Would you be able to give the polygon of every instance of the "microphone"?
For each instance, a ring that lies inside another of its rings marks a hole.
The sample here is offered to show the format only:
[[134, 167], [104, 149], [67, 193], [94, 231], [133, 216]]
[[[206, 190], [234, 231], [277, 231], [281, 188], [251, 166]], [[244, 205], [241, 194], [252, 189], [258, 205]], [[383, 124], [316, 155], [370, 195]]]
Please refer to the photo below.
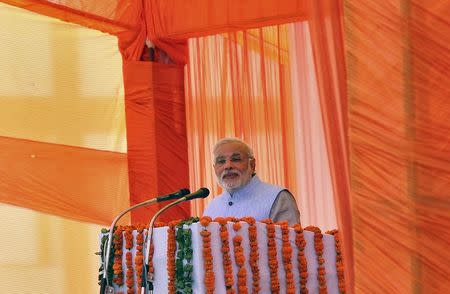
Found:
[[186, 199], [182, 201], [189, 201], [193, 199], [202, 198], [206, 198], [210, 193], [209, 189], [202, 187], [197, 191], [193, 193], [187, 195], [180, 199], [180, 200], [184, 198]]
[[182, 197], [190, 194], [190, 190], [185, 188], [184, 189], [180, 189], [179, 191], [169, 194], [155, 198], [157, 199], [157, 202], [160, 202], [169, 200], [178, 199]]
[[149, 291], [150, 294], [153, 294], [153, 276], [149, 275], [147, 276], [150, 248], [153, 238], [153, 233], [154, 223], [159, 215], [169, 208], [174, 206], [180, 203], [185, 201], [189, 201], [193, 199], [202, 198], [206, 198], [210, 193], [209, 189], [202, 187], [197, 191], [193, 193], [187, 195], [167, 205], [158, 211], [153, 217], [150, 222], [149, 227], [147, 231], [147, 238], [145, 239], [145, 243], [146, 251], [144, 257], [144, 268], [142, 277], [143, 277], [142, 281], [141, 294], [145, 294]]
[[109, 232], [108, 239], [105, 243], [106, 249], [105, 253], [103, 257], [104, 268], [103, 277], [101, 281], [100, 294], [110, 293], [114, 293], [114, 289], [110, 284], [108, 280], [107, 273], [109, 265], [109, 259], [111, 248], [113, 232], [115, 226], [119, 219], [128, 212], [139, 207], [152, 204], [158, 202], [166, 201], [169, 200], [178, 199], [182, 197], [187, 195], [191, 195], [189, 189], [184, 188], [170, 194], [165, 195], [150, 199], [130, 207], [117, 216], [113, 221], [110, 227]]

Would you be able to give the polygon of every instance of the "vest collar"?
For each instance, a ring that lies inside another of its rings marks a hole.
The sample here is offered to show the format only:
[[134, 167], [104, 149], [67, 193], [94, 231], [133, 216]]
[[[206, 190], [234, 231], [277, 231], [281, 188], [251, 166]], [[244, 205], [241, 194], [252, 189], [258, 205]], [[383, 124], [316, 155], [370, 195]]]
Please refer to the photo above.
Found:
[[250, 195], [255, 186], [262, 182], [261, 181], [257, 175], [254, 175], [251, 179], [249, 183], [242, 187], [232, 193], [230, 193], [227, 191], [225, 191], [225, 192], [229, 198], [236, 199], [236, 195], [238, 197], [243, 197], [246, 195]]

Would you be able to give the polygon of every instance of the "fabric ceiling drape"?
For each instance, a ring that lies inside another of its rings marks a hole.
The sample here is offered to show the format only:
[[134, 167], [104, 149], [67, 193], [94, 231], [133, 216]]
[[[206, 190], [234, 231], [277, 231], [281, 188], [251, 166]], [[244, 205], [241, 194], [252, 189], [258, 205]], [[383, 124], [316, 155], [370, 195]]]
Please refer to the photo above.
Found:
[[371, 288], [383, 293], [450, 293], [450, 254], [448, 250], [450, 243], [450, 123], [450, 24], [448, 20], [450, 5], [449, 1], [393, 1], [385, 2], [366, 0], [362, 6], [360, 1], [347, 0], [346, 5], [346, 36], [348, 69], [349, 125], [352, 182], [353, 222], [356, 290], [362, 293]]
[[233, 0], [220, 0], [212, 2], [208, 0], [180, 1], [171, 0], [154, 0], [145, 2], [145, 10], [148, 36], [156, 45], [164, 50], [178, 63], [188, 63], [187, 38], [196, 37], [271, 25], [297, 21], [305, 18], [305, 2], [300, 0], [288, 1], [281, 4], [279, 1], [271, 0], [262, 1], [256, 0], [239, 1]]
[[306, 18], [305, 1], [299, 0], [282, 2], [275, 0], [267, 0], [263, 1], [255, 0], [240, 1], [218, 0], [213, 3], [208, 0], [182, 1], [172, 0], [161, 0], [139, 1], [130, 0], [82, 1], [60, 0], [0, 0], [2, 2], [78, 24], [118, 36], [121, 53], [126, 60], [139, 60], [146, 37], [155, 44], [168, 53], [175, 62], [182, 64], [186, 63], [188, 59], [187, 40], [188, 38], [244, 29], [297, 21]]

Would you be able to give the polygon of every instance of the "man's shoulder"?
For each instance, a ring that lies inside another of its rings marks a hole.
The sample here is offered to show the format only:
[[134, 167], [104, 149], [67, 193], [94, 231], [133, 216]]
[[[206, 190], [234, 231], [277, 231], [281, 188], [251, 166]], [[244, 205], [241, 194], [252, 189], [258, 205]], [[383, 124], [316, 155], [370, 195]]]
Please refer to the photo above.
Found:
[[286, 190], [286, 188], [281, 186], [265, 182], [261, 181], [261, 186], [265, 188], [266, 189], [276, 191], [278, 193], [282, 191]]

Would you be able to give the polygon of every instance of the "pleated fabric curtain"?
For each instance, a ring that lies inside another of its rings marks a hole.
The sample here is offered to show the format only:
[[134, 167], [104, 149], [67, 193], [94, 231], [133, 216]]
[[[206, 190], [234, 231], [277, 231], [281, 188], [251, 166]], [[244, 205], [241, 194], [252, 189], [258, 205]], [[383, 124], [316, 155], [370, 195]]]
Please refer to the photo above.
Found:
[[[266, 181], [288, 187], [293, 193], [300, 208], [302, 222], [306, 225], [313, 224], [325, 229], [336, 228], [336, 222], [332, 183], [321, 113], [319, 94], [312, 51], [311, 38], [307, 22], [297, 24], [268, 27], [215, 36], [189, 39], [190, 60], [187, 70], [187, 112], [190, 164], [191, 186], [204, 186], [213, 187], [213, 195], [218, 195], [220, 190], [216, 183], [212, 167], [211, 149], [219, 138], [232, 136], [239, 137], [254, 147], [257, 165], [256, 172]], [[213, 197], [193, 203], [193, 214], [201, 215], [205, 207]]]
[[347, 291], [352, 291], [354, 287], [354, 274], [352, 225], [353, 221], [350, 193], [350, 176], [348, 154], [348, 106], [346, 76], [346, 67], [344, 46], [343, 23], [344, 7], [342, 1], [318, 1], [310, 0], [308, 4], [308, 23], [310, 24], [311, 38], [321, 111], [321, 117], [323, 122], [332, 183], [339, 229], [343, 239], [343, 250], [346, 267], [345, 275]]
[[449, 1], [359, 1], [347, 0], [346, 5], [345, 25], [348, 68], [349, 127], [352, 185], [352, 210], [354, 241], [355, 279], [355, 291], [362, 293], [372, 290], [382, 293], [450, 293], [450, 254], [448, 249], [450, 245], [450, 92], [450, 24], [448, 20], [450, 5]]
[[[288, 152], [288, 148], [293, 148], [293, 144], [287, 144], [286, 140], [292, 140], [292, 131], [291, 116], [285, 114], [292, 100], [283, 83], [284, 77], [289, 75], [289, 69], [286, 65], [288, 54], [286, 45], [287, 29], [283, 27], [269, 27], [201, 38], [189, 39], [190, 60], [187, 68], [186, 91], [186, 99], [191, 186], [203, 186], [212, 187], [212, 195], [217, 196], [220, 192], [215, 182], [215, 176], [213, 172], [211, 149], [219, 138], [233, 136], [241, 138], [254, 148], [257, 174], [263, 179], [279, 185], [286, 185], [297, 195], [297, 183], [289, 178], [294, 168], [292, 157], [293, 152]], [[213, 198], [211, 197], [202, 202], [197, 200], [193, 213], [201, 215], [204, 207]]]

